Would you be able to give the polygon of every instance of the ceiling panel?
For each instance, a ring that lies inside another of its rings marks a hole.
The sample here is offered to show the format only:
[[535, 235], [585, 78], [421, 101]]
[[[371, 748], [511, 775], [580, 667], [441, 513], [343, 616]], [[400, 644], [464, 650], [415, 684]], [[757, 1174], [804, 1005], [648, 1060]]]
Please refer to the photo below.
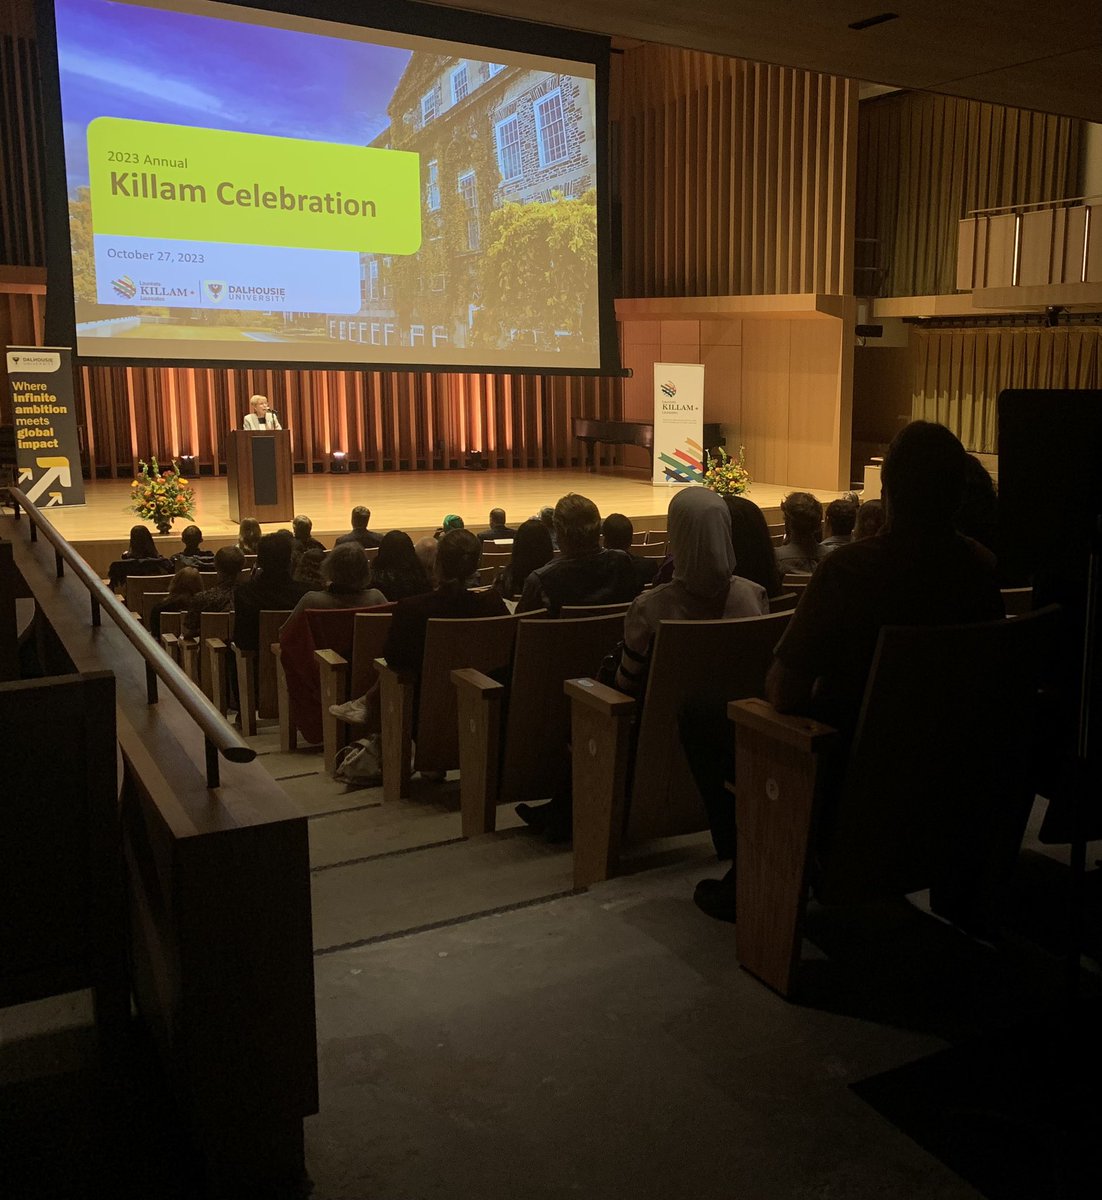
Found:
[[[1038, 4], [1037, 0], [683, 0], [675, 5], [663, 0], [558, 0], [550, 10], [544, 0], [465, 0], [445, 6], [506, 16], [821, 71], [901, 87], [920, 88], [1102, 121], [1102, 2]], [[851, 23], [886, 11], [897, 13], [899, 18], [859, 32], [847, 28]]]

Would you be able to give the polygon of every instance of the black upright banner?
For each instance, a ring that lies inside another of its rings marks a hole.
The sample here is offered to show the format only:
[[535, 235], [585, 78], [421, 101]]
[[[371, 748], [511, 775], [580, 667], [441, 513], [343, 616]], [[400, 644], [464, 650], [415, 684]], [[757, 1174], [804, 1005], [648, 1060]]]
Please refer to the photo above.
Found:
[[18, 485], [31, 501], [42, 507], [83, 505], [85, 500], [79, 450], [70, 348], [32, 347], [8, 347], [6, 357], [15, 429]]

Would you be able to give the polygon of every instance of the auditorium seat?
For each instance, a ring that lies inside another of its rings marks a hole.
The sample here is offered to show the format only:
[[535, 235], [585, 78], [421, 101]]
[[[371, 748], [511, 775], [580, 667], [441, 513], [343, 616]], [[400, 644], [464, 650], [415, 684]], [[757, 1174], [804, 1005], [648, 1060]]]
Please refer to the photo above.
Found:
[[[708, 621], [664, 621], [658, 626], [643, 703], [587, 677], [571, 679], [563, 685], [572, 702], [574, 873], [576, 887], [583, 887], [612, 876], [617, 870], [621, 840], [639, 842], [702, 830], [708, 826], [705, 810], [680, 742], [677, 716], [686, 699], [715, 703], [764, 694], [765, 677], [776, 646], [791, 616], [786, 612], [766, 616]], [[631, 754], [633, 723], [637, 727], [636, 750]]]
[[346, 656], [333, 649], [320, 649], [315, 652], [320, 675], [322, 735], [326, 771], [331, 775], [335, 772], [337, 754], [351, 736], [356, 736], [354, 727], [348, 725], [329, 711], [331, 706], [342, 704], [353, 697], [363, 696], [379, 682], [375, 661], [382, 653], [390, 629], [392, 604], [366, 613], [358, 613], [354, 619], [350, 654]]
[[[597, 669], [603, 657], [614, 649], [623, 631], [622, 612], [569, 619], [565, 616], [558, 621], [522, 619], [518, 627], [508, 688], [474, 668], [451, 671], [457, 694], [462, 830], [466, 837], [495, 830], [497, 804], [524, 802], [549, 798], [569, 773], [570, 705], [562, 687], [566, 678]], [[502, 731], [502, 704], [505, 711]]]
[[[929, 888], [931, 911], [962, 926], [991, 928], [1001, 891], [1018, 851], [1035, 790], [1032, 747], [1040, 673], [1055, 632], [1057, 610], [1049, 609], [1013, 620], [952, 627], [883, 629], [853, 740], [843, 765], [836, 760], [842, 748], [835, 730], [807, 718], [781, 715], [761, 698], [731, 703], [728, 712], [735, 724], [737, 839], [737, 955], [742, 966], [784, 996], [795, 988], [811, 864], [816, 862], [816, 898], [826, 904], [866, 903]], [[812, 841], [821, 811], [831, 810], [830, 837]], [[836, 781], [824, 795], [821, 784]]]
[[[451, 671], [471, 667], [488, 674], [504, 672], [511, 660], [519, 616], [508, 616], [460, 619], [430, 619], [428, 625], [420, 676], [390, 669], [383, 658], [375, 660], [380, 679], [384, 800], [388, 801], [408, 797], [414, 722], [414, 694], [419, 690], [417, 718], [416, 757], [411, 769], [426, 772], [441, 772], [458, 768], [457, 706]], [[525, 620], [540, 614], [526, 613]]]
[[245, 651], [235, 645], [233, 649], [237, 671], [240, 717], [242, 733], [246, 736], [256, 735], [257, 717], [278, 718], [278, 703], [276, 691], [274, 645], [278, 643], [279, 630], [290, 615], [290, 610], [262, 610], [259, 615], [259, 652]]

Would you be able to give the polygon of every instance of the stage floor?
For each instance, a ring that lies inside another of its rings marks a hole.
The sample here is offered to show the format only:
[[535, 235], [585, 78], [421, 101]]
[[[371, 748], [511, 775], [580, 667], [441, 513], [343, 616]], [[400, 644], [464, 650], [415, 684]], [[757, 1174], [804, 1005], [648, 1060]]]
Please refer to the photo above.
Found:
[[[315, 535], [326, 544], [349, 528], [351, 508], [362, 503], [372, 510], [371, 528], [380, 532], [401, 527], [416, 537], [437, 528], [447, 513], [458, 513], [473, 531], [487, 527], [490, 508], [505, 508], [508, 523], [514, 526], [571, 490], [591, 497], [603, 515], [621, 511], [641, 528], [664, 529], [668, 506], [678, 488], [651, 485], [650, 481], [627, 473], [527, 469], [511, 470], [296, 475], [294, 479], [295, 511], [312, 517]], [[94, 567], [101, 570], [125, 548], [130, 526], [138, 522], [129, 508], [130, 485], [126, 480], [86, 482], [87, 503], [82, 507], [49, 510], [50, 519]], [[229, 519], [225, 477], [192, 480], [197, 500], [195, 519], [212, 549], [233, 542], [238, 527]], [[772, 514], [791, 487], [764, 483], [752, 485], [747, 496]], [[169, 552], [175, 552], [183, 522], [177, 520], [169, 537], [157, 541]], [[824, 502], [842, 493], [819, 491], [815, 492]], [[289, 522], [265, 526], [267, 532]]]

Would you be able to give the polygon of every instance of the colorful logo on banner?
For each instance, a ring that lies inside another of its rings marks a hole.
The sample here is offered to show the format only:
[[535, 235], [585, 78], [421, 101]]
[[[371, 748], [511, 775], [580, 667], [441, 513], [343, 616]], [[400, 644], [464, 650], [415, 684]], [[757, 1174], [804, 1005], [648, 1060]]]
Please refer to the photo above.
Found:
[[677, 393], [677, 387], [670, 381], [662, 382], [660, 389], [664, 395], [671, 399], [675, 397]]
[[662, 464], [666, 481], [672, 483], [702, 483], [704, 470], [703, 447], [694, 439], [686, 438], [680, 447], [671, 453], [663, 452], [659, 454], [659, 460]]

